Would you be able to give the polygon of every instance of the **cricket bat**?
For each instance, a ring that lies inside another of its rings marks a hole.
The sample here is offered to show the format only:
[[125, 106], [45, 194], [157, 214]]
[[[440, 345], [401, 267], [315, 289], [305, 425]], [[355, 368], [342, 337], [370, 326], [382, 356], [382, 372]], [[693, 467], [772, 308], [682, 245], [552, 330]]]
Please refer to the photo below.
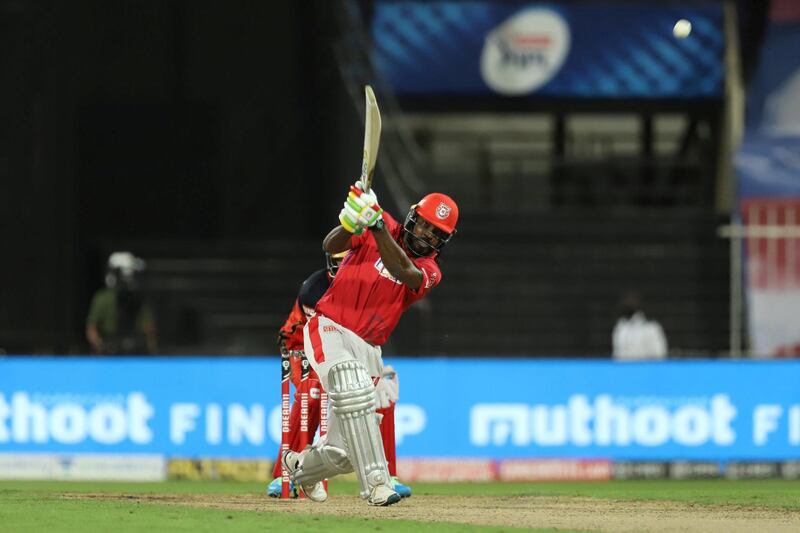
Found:
[[370, 85], [365, 85], [365, 129], [363, 151], [363, 156], [360, 180], [365, 192], [371, 191], [373, 177], [376, 165], [380, 139], [381, 129], [381, 118], [378, 106], [373, 90]]

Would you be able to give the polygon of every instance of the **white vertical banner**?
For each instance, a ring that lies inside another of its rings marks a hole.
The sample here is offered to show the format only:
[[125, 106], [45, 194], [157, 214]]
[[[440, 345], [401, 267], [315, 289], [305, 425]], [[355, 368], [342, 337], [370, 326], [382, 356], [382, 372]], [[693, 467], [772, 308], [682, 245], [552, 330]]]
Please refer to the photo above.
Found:
[[743, 203], [743, 219], [748, 228], [746, 242], [747, 270], [748, 316], [751, 348], [755, 357], [768, 358], [800, 357], [800, 199], [772, 199], [749, 199]]

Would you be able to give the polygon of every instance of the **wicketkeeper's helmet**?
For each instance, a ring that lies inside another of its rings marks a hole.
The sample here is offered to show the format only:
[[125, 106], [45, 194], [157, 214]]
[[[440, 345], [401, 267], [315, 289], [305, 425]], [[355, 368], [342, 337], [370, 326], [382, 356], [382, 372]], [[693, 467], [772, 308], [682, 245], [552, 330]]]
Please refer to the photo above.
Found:
[[[411, 207], [406, 217], [404, 227], [405, 232], [404, 241], [409, 250], [416, 256], [426, 256], [440, 252], [456, 232], [456, 225], [459, 213], [457, 205], [449, 196], [439, 193], [431, 193], [422, 198], [419, 202]], [[418, 223], [421, 218], [428, 225], [423, 225], [416, 231]]]
[[345, 250], [345, 251], [333, 254], [325, 251], [326, 261], [326, 266], [329, 274], [331, 278], [335, 277], [341, 263], [349, 251], [350, 250]]

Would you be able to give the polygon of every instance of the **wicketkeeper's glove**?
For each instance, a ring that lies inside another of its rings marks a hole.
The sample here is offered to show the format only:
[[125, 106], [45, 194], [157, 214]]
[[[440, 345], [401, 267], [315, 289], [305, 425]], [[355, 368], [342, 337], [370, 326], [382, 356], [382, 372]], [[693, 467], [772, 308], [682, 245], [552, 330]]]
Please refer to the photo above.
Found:
[[375, 405], [376, 409], [382, 409], [390, 407], [392, 403], [397, 403], [399, 396], [399, 379], [393, 367], [387, 365], [383, 370], [382, 375], [376, 386], [376, 396]]

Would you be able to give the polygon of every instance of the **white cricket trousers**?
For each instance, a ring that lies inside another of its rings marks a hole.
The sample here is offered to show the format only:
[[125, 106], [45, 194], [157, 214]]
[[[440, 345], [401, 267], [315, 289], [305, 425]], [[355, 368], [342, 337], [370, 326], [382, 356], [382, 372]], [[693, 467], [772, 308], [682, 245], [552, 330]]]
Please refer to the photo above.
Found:
[[[383, 368], [383, 364], [380, 347], [369, 344], [352, 331], [326, 317], [316, 314], [304, 325], [304, 347], [306, 356], [311, 366], [319, 377], [323, 387], [326, 391], [330, 390], [328, 373], [333, 365], [340, 362], [350, 360], [357, 360], [362, 363], [373, 380], [381, 376]], [[328, 424], [327, 443], [345, 450], [345, 443], [342, 437], [337, 416], [328, 416]]]

